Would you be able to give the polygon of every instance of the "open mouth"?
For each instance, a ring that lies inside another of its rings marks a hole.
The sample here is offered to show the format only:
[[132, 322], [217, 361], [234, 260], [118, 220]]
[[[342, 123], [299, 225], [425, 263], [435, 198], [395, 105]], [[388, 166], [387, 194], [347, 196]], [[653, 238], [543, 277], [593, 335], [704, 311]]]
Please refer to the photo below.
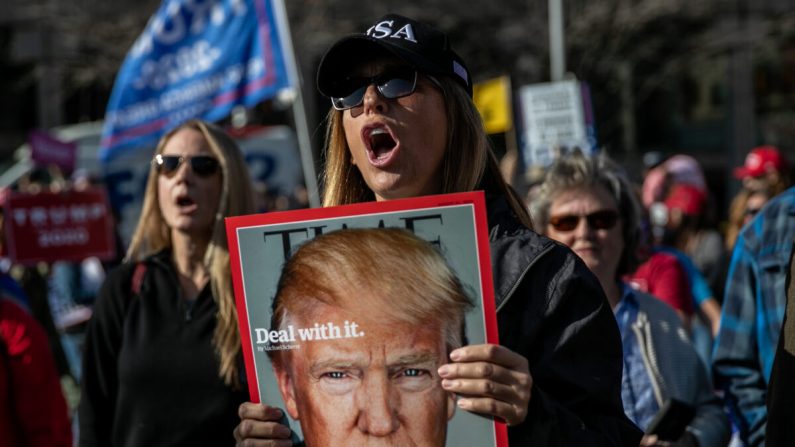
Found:
[[398, 144], [387, 127], [372, 127], [364, 130], [364, 138], [366, 143], [368, 156], [371, 163], [377, 166], [382, 166], [388, 164], [392, 159]]
[[196, 203], [194, 200], [187, 196], [181, 196], [179, 197], [178, 197], [176, 202], [179, 207], [187, 207], [195, 205]]

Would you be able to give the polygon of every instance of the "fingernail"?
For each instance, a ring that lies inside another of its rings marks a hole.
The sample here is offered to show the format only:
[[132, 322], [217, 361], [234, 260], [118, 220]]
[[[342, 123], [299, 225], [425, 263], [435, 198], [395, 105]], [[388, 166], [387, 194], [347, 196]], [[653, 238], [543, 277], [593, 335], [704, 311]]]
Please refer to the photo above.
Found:
[[445, 380], [442, 380], [441, 384], [443, 388], [452, 388], [454, 385], [455, 381], [447, 379], [443, 379]]
[[471, 404], [470, 400], [466, 399], [460, 399], [458, 400], [457, 401], [457, 406], [462, 409], [468, 409], [471, 405]]
[[286, 438], [290, 437], [292, 432], [290, 428], [283, 425], [279, 425], [277, 429], [277, 431], [276, 436], [284, 438]]
[[462, 355], [460, 351], [459, 350], [455, 350], [451, 352], [450, 356], [451, 360], [456, 361], [460, 359]]
[[438, 369], [438, 373], [441, 377], [445, 377], [448, 376], [451, 372], [451, 368], [446, 365], [442, 366]]

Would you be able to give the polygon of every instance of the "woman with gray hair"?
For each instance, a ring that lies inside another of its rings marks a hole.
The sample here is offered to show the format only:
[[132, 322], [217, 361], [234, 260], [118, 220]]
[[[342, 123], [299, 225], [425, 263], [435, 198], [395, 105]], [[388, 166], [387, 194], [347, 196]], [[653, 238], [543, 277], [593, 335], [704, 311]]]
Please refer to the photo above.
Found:
[[[577, 151], [556, 161], [548, 171], [530, 208], [536, 230], [570, 247], [598, 277], [616, 317], [622, 337], [624, 355], [622, 385], [622, 398], [626, 415], [648, 433], [641, 442], [642, 446], [666, 445], [667, 440], [677, 445], [722, 446], [728, 441], [729, 425], [719, 400], [713, 391], [707, 371], [690, 342], [679, 318], [669, 306], [652, 296], [632, 289], [621, 277], [637, 267], [640, 236], [640, 206], [634, 190], [624, 171], [604, 154], [587, 156]], [[695, 409], [694, 415], [683, 432], [665, 439], [649, 431], [652, 421], [669, 401], [682, 401]]]

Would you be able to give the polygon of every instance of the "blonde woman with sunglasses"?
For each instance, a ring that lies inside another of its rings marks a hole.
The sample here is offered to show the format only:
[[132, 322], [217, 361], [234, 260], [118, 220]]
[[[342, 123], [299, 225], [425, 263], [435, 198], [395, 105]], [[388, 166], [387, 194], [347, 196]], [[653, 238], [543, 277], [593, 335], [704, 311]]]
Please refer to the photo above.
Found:
[[[623, 414], [620, 399], [621, 352], [619, 335], [597, 280], [571, 251], [531, 231], [528, 213], [512, 189], [503, 181], [472, 98], [472, 78], [463, 60], [452, 50], [448, 37], [438, 29], [393, 13], [378, 20], [364, 32], [338, 40], [326, 53], [319, 66], [317, 81], [319, 91], [332, 100], [328, 118], [324, 205], [328, 206], [476, 190], [486, 191], [500, 344], [469, 345], [451, 352], [449, 362], [432, 373], [446, 391], [457, 394], [458, 409], [505, 421], [510, 445], [637, 445], [641, 434]], [[289, 428], [277, 422], [282, 410], [260, 404], [243, 404], [236, 438], [241, 446], [291, 446]], [[388, 429], [377, 433], [367, 432], [369, 445], [405, 445], [395, 439], [402, 421], [395, 419]], [[363, 409], [343, 430], [366, 430], [368, 413]]]
[[248, 398], [239, 378], [244, 377], [223, 218], [253, 212], [252, 190], [242, 154], [232, 139], [216, 126], [193, 119], [167, 133], [160, 141], [151, 164], [141, 216], [127, 253], [126, 263], [110, 274], [101, 290], [87, 334], [79, 415], [81, 446], [154, 446], [232, 445], [237, 407]]
[[[729, 426], [720, 401], [714, 393], [706, 367], [691, 344], [681, 321], [672, 308], [655, 297], [632, 289], [621, 278], [637, 266], [640, 235], [640, 205], [634, 189], [623, 171], [604, 154], [589, 157], [577, 151], [556, 161], [549, 170], [539, 189], [531, 210], [537, 230], [571, 248], [596, 275], [614, 312], [622, 336], [623, 352], [622, 399], [626, 415], [648, 434], [641, 441], [641, 446], [692, 445], [703, 447], [726, 446], [729, 434]], [[669, 415], [685, 421], [675, 434], [651, 429], [655, 417], [674, 401], [684, 403]], [[695, 410], [691, 416], [684, 408]]]

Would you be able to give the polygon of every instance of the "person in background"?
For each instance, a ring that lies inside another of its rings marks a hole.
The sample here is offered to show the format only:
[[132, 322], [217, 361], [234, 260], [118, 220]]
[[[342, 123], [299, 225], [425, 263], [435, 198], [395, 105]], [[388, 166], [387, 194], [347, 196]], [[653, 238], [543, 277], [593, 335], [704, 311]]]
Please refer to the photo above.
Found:
[[677, 183], [672, 185], [664, 202], [668, 212], [668, 217], [663, 235], [662, 245], [675, 248], [686, 254], [692, 261], [700, 272], [707, 278], [712, 276], [723, 254], [723, 240], [719, 233], [706, 222], [706, 211], [709, 206], [707, 192], [692, 185]]
[[[654, 297], [632, 288], [621, 279], [637, 265], [640, 239], [640, 205], [626, 174], [604, 154], [589, 157], [577, 151], [557, 160], [549, 169], [531, 211], [537, 230], [569, 246], [597, 276], [612, 307], [622, 335], [624, 358], [622, 397], [625, 413], [644, 430], [669, 400], [675, 399], [695, 407], [695, 415], [678, 438], [664, 440], [675, 441], [676, 445], [725, 446], [729, 436], [729, 425], [717, 395], [713, 391], [708, 371], [691, 344], [681, 322], [671, 308]], [[650, 432], [643, 439], [641, 446], [669, 445]]]
[[716, 384], [724, 390], [726, 404], [744, 442], [750, 446], [758, 446], [764, 443], [767, 418], [765, 402], [776, 348], [784, 319], [787, 292], [786, 283], [795, 232], [795, 188], [790, 188], [769, 201], [743, 229], [736, 240], [728, 273], [720, 326], [713, 353], [712, 365]]
[[694, 313], [694, 300], [687, 273], [678, 258], [672, 254], [656, 250], [650, 246], [651, 242], [647, 231], [642, 231], [639, 251], [640, 258], [644, 259], [636, 269], [624, 276], [624, 280], [630, 284], [635, 289], [653, 296], [670, 306], [676, 313], [682, 322], [684, 328], [689, 331]]
[[754, 191], [742, 188], [735, 196], [732, 200], [728, 214], [728, 219], [724, 235], [725, 251], [717, 274], [712, 282], [715, 286], [712, 289], [719, 304], [722, 305], [724, 298], [724, 288], [728, 278], [728, 272], [730, 264], [732, 251], [739, 233], [747, 224], [772, 197], [772, 193], [765, 190], [760, 190]]
[[[683, 261], [689, 277], [693, 283], [703, 282], [711, 287], [716, 285], [715, 280], [724, 256], [722, 236], [712, 227], [712, 209], [704, 174], [698, 162], [691, 156], [679, 154], [672, 157], [654, 169], [645, 177], [643, 187], [644, 206], [648, 211], [650, 217], [652, 240], [656, 248], [676, 249], [671, 251], [679, 260], [685, 255], [689, 258]], [[717, 302], [704, 304], [705, 297], [714, 296], [711, 292], [701, 299], [702, 290], [694, 289], [693, 293], [696, 298], [700, 315], [713, 330], [717, 329], [719, 306]], [[692, 264], [696, 270], [691, 269]]]
[[[72, 440], [68, 410], [61, 386], [58, 372], [49, 345], [47, 335], [42, 327], [29, 313], [27, 306], [28, 301], [22, 289], [8, 273], [0, 270], [0, 445], [10, 447], [68, 447], [72, 445]], [[4, 252], [4, 211], [0, 205], [0, 253]], [[3, 203], [7, 196], [8, 190], [0, 192]]]
[[744, 184], [733, 198], [729, 208], [727, 225], [724, 238], [726, 251], [729, 255], [725, 255], [722, 260], [720, 272], [716, 280], [720, 287], [713, 288], [717, 298], [722, 304], [723, 298], [723, 289], [726, 282], [729, 264], [731, 259], [730, 254], [741, 229], [756, 215], [765, 203], [788, 187], [790, 177], [788, 171], [788, 165], [783, 155], [775, 146], [761, 146], [752, 149], [746, 157], [744, 165], [734, 169], [734, 176]]
[[240, 383], [244, 375], [223, 218], [253, 212], [253, 196], [251, 184], [242, 153], [232, 139], [216, 126], [202, 121], [191, 120], [170, 131], [160, 140], [151, 164], [141, 216], [132, 238], [125, 263], [110, 273], [102, 287], [86, 335], [81, 399], [79, 411], [80, 446], [154, 446], [231, 445], [237, 407], [249, 396]]
[[735, 168], [734, 173], [735, 178], [742, 181], [744, 188], [753, 191], [769, 191], [772, 195], [776, 195], [782, 192], [790, 186], [790, 178], [788, 170], [788, 164], [784, 156], [776, 146], [766, 145], [753, 148], [747, 155], [743, 166]]
[[62, 391], [58, 374], [49, 347], [46, 334], [40, 324], [24, 309], [0, 290], [0, 445], [11, 447], [68, 447], [72, 445], [72, 440], [68, 410]]
[[[406, 17], [390, 14], [378, 20], [365, 32], [335, 42], [322, 59], [317, 76], [319, 92], [331, 98], [332, 106], [328, 116], [324, 206], [415, 197], [442, 193], [484, 190], [486, 196], [500, 344], [470, 345], [451, 351], [450, 362], [438, 369], [445, 390], [458, 395], [457, 408], [506, 422], [510, 446], [540, 445], [637, 445], [642, 434], [624, 415], [620, 401], [621, 349], [619, 333], [597, 280], [572, 251], [531, 231], [527, 209], [503, 179], [472, 99], [472, 78], [462, 59], [452, 50], [448, 37], [436, 29]], [[240, 445], [276, 445], [275, 438], [289, 445], [289, 430], [277, 422], [282, 410], [249, 402], [241, 407], [236, 437]]]
[[[684, 268], [688, 277], [700, 320], [707, 329], [705, 336], [707, 346], [711, 346], [711, 337], [717, 333], [720, 317], [720, 306], [715, 298], [703, 269], [707, 266], [711, 269], [716, 269], [712, 258], [717, 254], [723, 257], [722, 240], [714, 230], [706, 230], [700, 222], [701, 214], [706, 206], [707, 198], [705, 192], [690, 184], [674, 184], [664, 202], [669, 214], [662, 243], [655, 250], [675, 255]], [[704, 358], [708, 362], [709, 354]], [[700, 258], [702, 263], [695, 262]], [[701, 252], [711, 253], [706, 255]]]
[[729, 253], [732, 251], [739, 233], [761, 209], [767, 201], [774, 197], [772, 191], [766, 190], [751, 190], [743, 188], [737, 193], [732, 201], [729, 209], [728, 224], [724, 240], [726, 249]]
[[[719, 234], [705, 224], [705, 215], [708, 204], [705, 179], [699, 165], [691, 156], [676, 155], [660, 166], [667, 171], [662, 202], [651, 203], [649, 212], [654, 244], [651, 255], [647, 263], [654, 263], [662, 254], [673, 256], [685, 271], [693, 300], [694, 313], [698, 318], [689, 320], [689, 328], [693, 343], [706, 365], [710, 364], [710, 356], [713, 337], [717, 332], [720, 319], [720, 306], [714, 295], [702, 269], [710, 269], [712, 275], [717, 276], [719, 261], [722, 255], [722, 242]], [[647, 266], [643, 264], [635, 276], [641, 276], [645, 273], [649, 282], [661, 281], [661, 277], [649, 276]], [[695, 259], [699, 260], [700, 266], [696, 264]]]
[[672, 157], [664, 163], [667, 177], [662, 203], [667, 213], [658, 244], [675, 248], [685, 254], [705, 278], [712, 279], [723, 256], [723, 241], [719, 232], [714, 229], [714, 211], [703, 171], [697, 160], [691, 156], [679, 154]]

